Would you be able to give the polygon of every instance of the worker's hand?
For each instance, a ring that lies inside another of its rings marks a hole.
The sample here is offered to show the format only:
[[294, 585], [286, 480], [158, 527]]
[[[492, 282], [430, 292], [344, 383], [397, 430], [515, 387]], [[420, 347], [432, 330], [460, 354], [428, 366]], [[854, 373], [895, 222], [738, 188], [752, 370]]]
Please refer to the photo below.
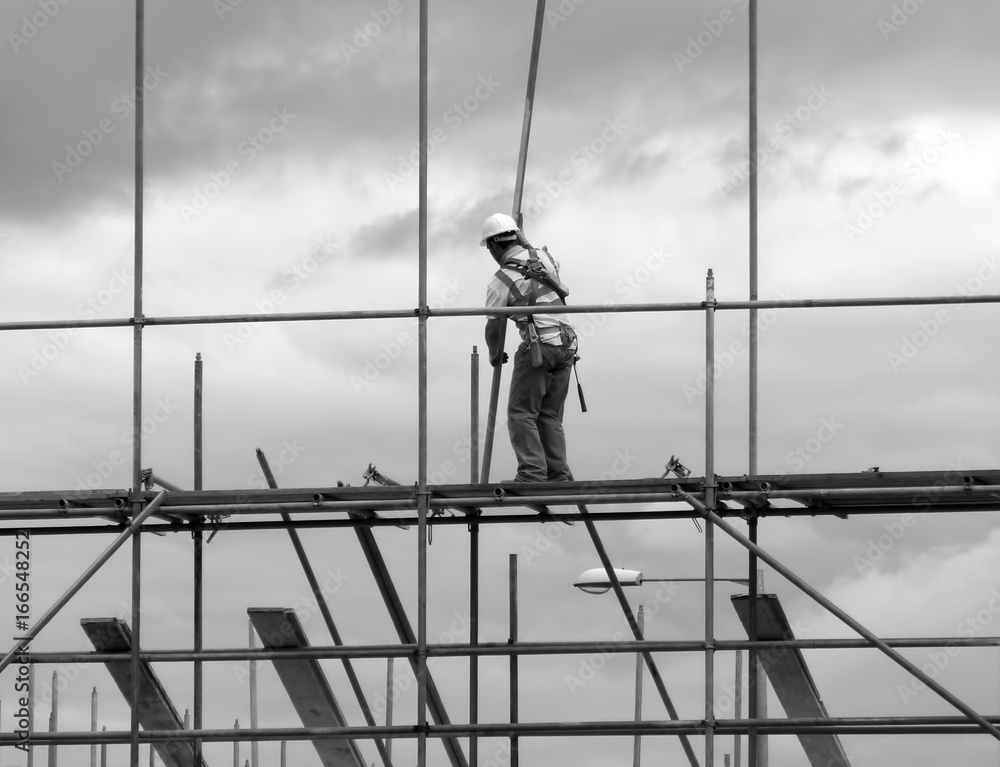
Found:
[[506, 352], [502, 352], [500, 356], [490, 358], [490, 363], [494, 368], [499, 365], [507, 363], [509, 358]]

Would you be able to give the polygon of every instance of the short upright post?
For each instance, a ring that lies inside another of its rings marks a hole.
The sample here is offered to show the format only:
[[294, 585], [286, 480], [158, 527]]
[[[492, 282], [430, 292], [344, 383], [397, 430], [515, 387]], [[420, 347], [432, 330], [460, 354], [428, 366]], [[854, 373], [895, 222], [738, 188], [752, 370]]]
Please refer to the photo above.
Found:
[[[714, 529], [711, 519], [706, 518], [705, 537], [705, 715], [705, 765], [714, 765], [714, 740], [715, 722], [714, 699]], [[714, 467], [714, 318], [716, 303], [713, 271], [709, 268], [706, 283], [706, 363], [705, 466], [704, 491], [705, 507], [714, 510], [716, 486]]]
[[[517, 554], [509, 554], [509, 612], [510, 634], [509, 643], [512, 647], [510, 658], [510, 724], [518, 723], [518, 655], [515, 647], [517, 640], [518, 629], [517, 618]], [[511, 748], [510, 761], [511, 767], [519, 767], [519, 746], [517, 736], [511, 734], [510, 741]]]

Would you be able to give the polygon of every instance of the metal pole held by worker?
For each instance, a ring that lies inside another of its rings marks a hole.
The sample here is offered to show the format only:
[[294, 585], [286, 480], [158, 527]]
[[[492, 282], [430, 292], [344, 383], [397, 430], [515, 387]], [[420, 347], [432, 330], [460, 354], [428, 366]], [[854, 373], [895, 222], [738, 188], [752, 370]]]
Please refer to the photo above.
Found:
[[[523, 223], [521, 209], [528, 148], [542, 32], [545, 12], [545, 0], [538, 0], [536, 10], [531, 49], [525, 102], [512, 209], [512, 217], [520, 228]], [[498, 349], [501, 360], [494, 368], [490, 394], [490, 399], [485, 442], [483, 453], [483, 470], [481, 474], [481, 481], [486, 484], [489, 480], [490, 468], [502, 370], [502, 359], [504, 350], [506, 331], [506, 321], [502, 327]]]

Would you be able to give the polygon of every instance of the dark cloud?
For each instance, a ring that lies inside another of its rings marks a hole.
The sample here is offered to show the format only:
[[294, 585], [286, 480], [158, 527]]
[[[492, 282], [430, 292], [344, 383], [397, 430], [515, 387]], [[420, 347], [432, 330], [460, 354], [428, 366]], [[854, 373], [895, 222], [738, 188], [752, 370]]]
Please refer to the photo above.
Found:
[[[231, 162], [292, 160], [322, 166], [352, 153], [360, 161], [381, 157], [390, 165], [416, 141], [417, 1], [401, 0], [394, 12], [357, 1], [329, 6], [309, 0], [221, 5], [185, 0], [147, 3], [145, 59], [150, 68], [146, 103], [146, 172], [149, 183], [196, 185]], [[82, 214], [100, 200], [127, 208], [131, 195], [133, 114], [127, 98], [132, 82], [134, 7], [128, 2], [60, 6], [58, 14], [24, 44], [10, 42], [39, 6], [23, 0], [0, 9], [0, 28], [9, 34], [0, 79], [6, 105], [0, 120], [0, 153], [4, 158], [3, 209], [7, 218], [28, 222]], [[565, 142], [563, 124], [643, 109], [647, 119], [633, 135], [652, 136], [672, 128], [745, 120], [747, 14], [745, 1], [690, 2], [665, 7], [659, 2], [634, 2], [627, 9], [596, 3], [550, 5], [544, 28], [535, 108], [536, 151], [553, 156]], [[920, 8], [895, 30], [879, 26], [896, 7], [853, 2], [831, 5], [785, 1], [763, 8], [760, 15], [761, 136], [789, 105], [797, 105], [811, 86], [826, 83], [845, 99], [868, 101], [882, 114], [933, 93], [957, 107], [981, 104], [995, 60], [988, 30], [1000, 11], [981, 0]], [[524, 1], [497, 8], [450, 1], [431, 9], [430, 122], [492, 145], [492, 122], [506, 120], [510, 137], [518, 134], [535, 4]], [[482, 78], [499, 84], [485, 101], [474, 96]], [[276, 113], [288, 115], [280, 136], [267, 132]], [[723, 168], [731, 164], [734, 144], [720, 141]], [[498, 152], [485, 151], [481, 162], [491, 166]], [[476, 108], [459, 119], [463, 103]]]
[[354, 235], [347, 249], [355, 256], [363, 258], [388, 259], [401, 255], [407, 250], [415, 251], [417, 245], [418, 225], [417, 209], [414, 209], [403, 213], [387, 215], [361, 227]]
[[839, 180], [836, 185], [837, 194], [841, 199], [846, 201], [867, 190], [871, 189], [875, 184], [877, 179], [873, 175], [859, 176], [853, 175]]
[[905, 147], [908, 138], [905, 133], [898, 131], [889, 131], [886, 135], [876, 142], [876, 148], [887, 156], [893, 156], [899, 154]]

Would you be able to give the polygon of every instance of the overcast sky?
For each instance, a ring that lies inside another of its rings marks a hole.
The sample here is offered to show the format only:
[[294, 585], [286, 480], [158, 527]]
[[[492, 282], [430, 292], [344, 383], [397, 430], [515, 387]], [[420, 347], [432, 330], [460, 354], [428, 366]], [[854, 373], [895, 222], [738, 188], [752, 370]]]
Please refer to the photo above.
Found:
[[[324, 3], [317, 0], [150, 0], [146, 3], [144, 312], [148, 317], [412, 308], [417, 302], [417, 0]], [[994, 224], [1000, 198], [1000, 109], [996, 105], [998, 7], [989, 1], [770, 0], [759, 15], [760, 298], [770, 299], [994, 294], [1000, 256]], [[528, 237], [557, 256], [575, 304], [700, 302], [710, 268], [721, 302], [748, 297], [748, 0], [550, 0], [544, 31], [523, 207]], [[134, 4], [123, 0], [6, 0], [0, 7], [0, 321], [126, 318], [133, 313]], [[196, 352], [205, 360], [205, 488], [263, 487], [253, 449], [262, 448], [285, 488], [360, 483], [367, 464], [408, 485], [417, 475], [417, 326], [411, 320], [148, 327], [143, 335], [143, 465], [181, 487], [192, 487], [192, 376]], [[994, 305], [782, 310], [761, 313], [759, 472], [777, 474], [990, 469], [1000, 461]], [[430, 7], [428, 301], [432, 307], [479, 307], [494, 264], [477, 244], [482, 219], [511, 205], [535, 3], [431, 2]], [[760, 544], [880, 636], [996, 634], [1000, 538], [989, 514], [764, 520]], [[128, 488], [131, 482], [132, 330], [3, 331], [3, 491]], [[696, 312], [577, 316], [587, 414], [571, 396], [566, 418], [571, 463], [578, 479], [659, 477], [671, 455], [704, 474], [704, 316]], [[483, 640], [505, 641], [507, 555], [519, 553], [523, 640], [611, 639], [628, 629], [613, 599], [576, 593], [572, 578], [599, 563], [583, 527], [540, 525], [483, 530]], [[283, 533], [220, 533], [207, 548], [207, 646], [244, 645], [248, 606], [304, 607], [307, 588]], [[484, 420], [489, 376], [480, 316], [429, 321], [429, 479], [433, 483], [469, 481], [469, 354], [480, 347]], [[581, 687], [587, 657], [521, 660], [521, 721], [630, 718], [634, 659], [607, 659]], [[956, 713], [876, 651], [815, 651], [807, 657], [831, 716]], [[346, 642], [396, 641], [353, 535], [310, 531], [306, 542]], [[180, 535], [146, 541], [142, 642], [149, 648], [190, 646], [191, 541]], [[717, 313], [716, 472], [733, 477], [748, 472], [747, 313]], [[703, 536], [690, 522], [601, 524], [612, 559], [654, 577], [693, 577], [703, 572]], [[459, 526], [436, 530], [430, 553], [429, 639], [466, 642], [468, 536]], [[1000, 743], [978, 737], [843, 738], [854, 766], [931, 765], [997, 759]], [[127, 613], [130, 597], [126, 546], [34, 643], [35, 650], [88, 649], [79, 618]], [[33, 610], [39, 616], [107, 545], [105, 537], [33, 538]], [[60, 729], [89, 729], [91, 688], [99, 687], [102, 725], [127, 729], [128, 709], [103, 669], [62, 669]], [[937, 678], [984, 715], [1000, 709], [1000, 666], [993, 652], [965, 650], [943, 663]], [[668, 599], [651, 584], [632, 597], [646, 603], [650, 638], [701, 638], [702, 587], [689, 584]], [[630, 759], [631, 739], [522, 739], [522, 763], [601, 765]], [[208, 666], [206, 727], [247, 726], [247, 683], [237, 663]], [[772, 571], [764, 575], [801, 637], [849, 636], [848, 630]], [[661, 672], [683, 718], [703, 717], [702, 657], [660, 656]], [[416, 541], [413, 529], [376, 531], [415, 624]], [[482, 721], [506, 721], [506, 660], [483, 661]], [[456, 660], [433, 669], [454, 722], [467, 717], [466, 665]], [[274, 673], [261, 668], [261, 727], [297, 722]], [[744, 575], [744, 550], [718, 535], [718, 575]], [[717, 712], [731, 716], [733, 658], [718, 656]], [[190, 673], [158, 668], [179, 709], [192, 706]], [[363, 722], [339, 665], [324, 663], [351, 723]], [[771, 741], [772, 765], [807, 763], [794, 737]], [[682, 760], [676, 738], [648, 738], [644, 759]], [[514, 458], [501, 425], [491, 477], [511, 478]], [[384, 688], [384, 661], [356, 664], [371, 700]], [[0, 604], [13, 605], [13, 539], [4, 553]], [[719, 585], [719, 637], [743, 635]], [[13, 729], [13, 675], [0, 682], [3, 731]], [[482, 739], [481, 764], [504, 764], [503, 741]], [[396, 722], [413, 720], [413, 686], [396, 701]], [[295, 765], [320, 764], [309, 745], [290, 744]], [[330, 643], [320, 619], [306, 608], [311, 642]], [[36, 695], [38, 722], [48, 718], [46, 666]], [[662, 703], [647, 683], [645, 716], [665, 719]], [[262, 764], [277, 764], [277, 744], [261, 744]], [[399, 741], [399, 764], [413, 762], [413, 743]], [[209, 749], [213, 765], [231, 758], [230, 746]], [[935, 663], [930, 650], [907, 653], [920, 666]]]

